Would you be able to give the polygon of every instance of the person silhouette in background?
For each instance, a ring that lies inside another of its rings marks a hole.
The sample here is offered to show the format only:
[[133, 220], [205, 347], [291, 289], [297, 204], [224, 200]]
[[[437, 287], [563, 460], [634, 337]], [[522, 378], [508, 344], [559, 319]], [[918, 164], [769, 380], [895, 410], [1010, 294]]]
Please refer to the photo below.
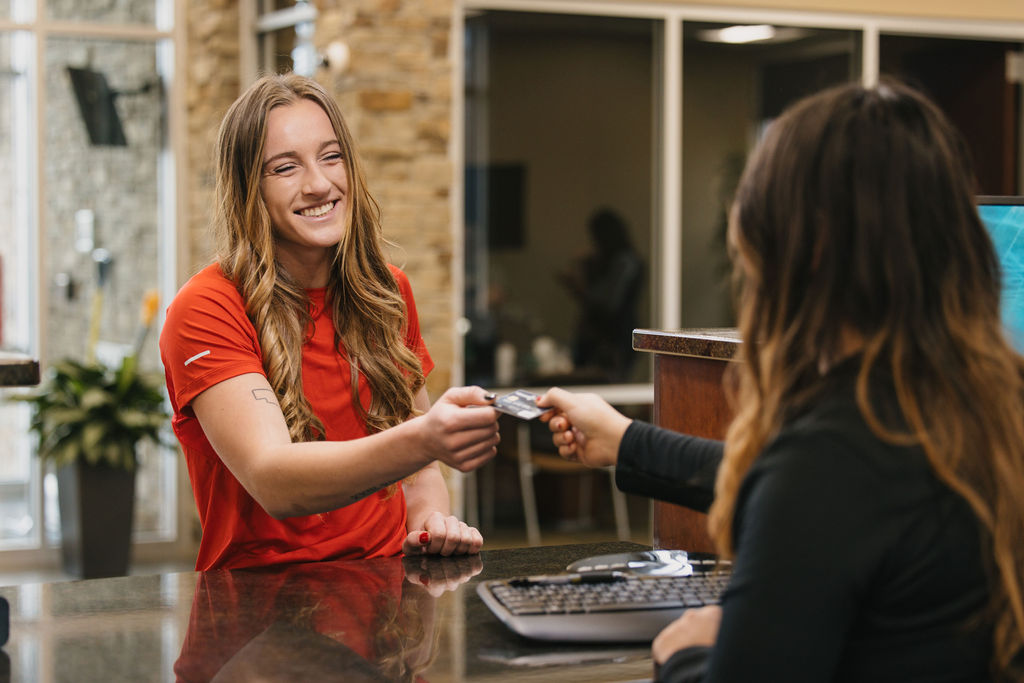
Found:
[[637, 303], [642, 290], [645, 269], [643, 260], [632, 245], [627, 224], [617, 212], [603, 207], [593, 213], [586, 224], [593, 248], [555, 276], [579, 304], [579, 315], [572, 341], [572, 360], [577, 371], [601, 373], [607, 382], [626, 381], [631, 373], [635, 355], [632, 349], [632, 331], [638, 324]]

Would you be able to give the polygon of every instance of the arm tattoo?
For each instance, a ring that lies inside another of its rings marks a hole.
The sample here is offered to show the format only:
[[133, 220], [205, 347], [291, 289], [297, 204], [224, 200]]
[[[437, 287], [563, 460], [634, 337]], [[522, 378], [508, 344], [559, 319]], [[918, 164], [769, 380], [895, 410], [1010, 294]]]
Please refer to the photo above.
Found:
[[255, 400], [265, 402], [272, 405], [278, 405], [276, 398], [272, 390], [268, 389], [253, 389], [252, 394]]
[[350, 498], [350, 502], [355, 502], [368, 496], [401, 480], [400, 478], [376, 485], [355, 494]]

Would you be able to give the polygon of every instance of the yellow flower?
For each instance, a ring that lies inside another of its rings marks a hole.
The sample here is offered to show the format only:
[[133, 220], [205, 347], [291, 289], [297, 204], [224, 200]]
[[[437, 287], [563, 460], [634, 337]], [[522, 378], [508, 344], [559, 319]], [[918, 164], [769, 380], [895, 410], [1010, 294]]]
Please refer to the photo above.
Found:
[[151, 289], [145, 293], [142, 306], [141, 315], [141, 319], [143, 326], [147, 327], [151, 326], [157, 312], [159, 304], [159, 292], [155, 289]]

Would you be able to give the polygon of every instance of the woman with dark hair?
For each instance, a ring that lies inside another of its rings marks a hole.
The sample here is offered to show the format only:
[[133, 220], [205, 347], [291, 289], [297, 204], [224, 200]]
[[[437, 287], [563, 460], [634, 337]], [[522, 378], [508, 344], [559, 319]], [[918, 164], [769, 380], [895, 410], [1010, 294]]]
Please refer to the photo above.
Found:
[[418, 553], [460, 554], [477, 552], [483, 541], [478, 531], [452, 516], [439, 461], [461, 470], [474, 468], [496, 454], [497, 414], [492, 408], [469, 410], [467, 405], [487, 405], [489, 399], [478, 386], [450, 390], [431, 407], [423, 383], [433, 364], [421, 337], [411, 287], [403, 272], [385, 261], [379, 210], [369, 193], [352, 138], [335, 101], [314, 81], [293, 74], [259, 78], [229, 109], [221, 126], [217, 148], [216, 261], [187, 282], [170, 306], [159, 344], [174, 413], [173, 425], [186, 457], [203, 532], [196, 569], [257, 566], [302, 561]]
[[669, 432], [625, 418], [598, 398], [551, 389], [538, 403], [557, 408], [547, 416], [561, 455], [595, 466], [616, 465], [619, 487], [699, 508], [710, 506], [710, 532], [722, 556], [733, 559], [732, 577], [719, 606], [689, 611], [654, 639], [653, 654], [663, 680], [681, 680], [704, 657], [708, 681], [950, 681], [1023, 680], [1024, 619], [1024, 361], [1005, 338], [999, 314], [1000, 273], [996, 255], [975, 208], [967, 151], [949, 122], [927, 98], [894, 82], [871, 88], [848, 84], [797, 102], [770, 126], [742, 176], [731, 214], [729, 241], [734, 267], [742, 351], [726, 378], [735, 413], [724, 443]]

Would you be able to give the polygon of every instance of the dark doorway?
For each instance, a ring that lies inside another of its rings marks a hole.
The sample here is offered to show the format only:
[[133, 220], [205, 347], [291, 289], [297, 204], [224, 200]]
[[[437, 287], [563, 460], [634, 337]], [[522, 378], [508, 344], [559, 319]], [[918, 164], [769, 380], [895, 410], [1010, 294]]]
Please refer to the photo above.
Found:
[[936, 101], [962, 133], [971, 152], [981, 194], [998, 195], [1016, 195], [1019, 185], [1020, 85], [1007, 80], [1008, 55], [1023, 48], [1020, 43], [906, 36], [880, 36], [880, 73], [895, 76], [926, 93]]

